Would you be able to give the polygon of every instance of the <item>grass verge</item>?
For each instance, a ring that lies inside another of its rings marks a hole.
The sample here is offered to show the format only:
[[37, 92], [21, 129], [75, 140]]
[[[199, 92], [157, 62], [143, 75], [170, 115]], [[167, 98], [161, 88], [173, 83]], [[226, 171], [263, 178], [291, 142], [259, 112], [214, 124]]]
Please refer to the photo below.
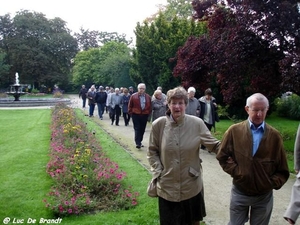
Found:
[[[46, 165], [49, 159], [48, 155], [50, 139], [50, 131], [49, 127], [51, 110], [0, 110], [0, 121], [1, 125], [0, 132], [1, 138], [0, 142], [1, 148], [0, 152], [2, 156], [0, 160], [0, 174], [2, 181], [0, 188], [0, 220], [2, 221], [6, 217], [24, 220], [24, 225], [29, 218], [36, 219], [37, 223], [41, 218], [52, 219], [56, 219], [55, 215], [45, 207], [43, 200], [49, 191], [52, 184], [50, 178], [46, 172]], [[128, 174], [125, 180], [126, 184], [134, 187], [134, 190], [140, 193], [137, 206], [130, 210], [105, 213], [98, 212], [93, 214], [77, 216], [64, 217], [61, 224], [88, 225], [92, 224], [115, 225], [141, 225], [139, 224], [152, 225], [158, 224], [158, 218], [157, 199], [149, 198], [146, 193], [146, 188], [151, 176], [147, 170], [142, 167], [109, 136], [97, 125], [86, 119], [83, 114], [78, 113], [87, 124], [90, 130], [96, 131], [97, 136], [103, 149], [111, 160], [117, 162], [120, 168]]]

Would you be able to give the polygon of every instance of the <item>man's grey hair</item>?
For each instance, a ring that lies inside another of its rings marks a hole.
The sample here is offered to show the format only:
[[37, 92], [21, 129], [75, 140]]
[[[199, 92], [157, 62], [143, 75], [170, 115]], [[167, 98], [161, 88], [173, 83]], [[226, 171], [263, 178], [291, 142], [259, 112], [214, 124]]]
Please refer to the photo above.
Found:
[[246, 106], [251, 107], [252, 103], [254, 99], [258, 101], [264, 101], [267, 105], [268, 108], [269, 106], [269, 101], [263, 94], [259, 93], [254, 93], [254, 94], [248, 97], [246, 101]]

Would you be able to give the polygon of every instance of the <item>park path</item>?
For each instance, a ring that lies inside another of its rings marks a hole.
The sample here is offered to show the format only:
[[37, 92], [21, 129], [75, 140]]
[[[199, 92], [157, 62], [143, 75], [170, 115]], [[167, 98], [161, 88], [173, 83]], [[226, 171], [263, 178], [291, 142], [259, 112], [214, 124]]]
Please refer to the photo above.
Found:
[[[215, 154], [211, 154], [206, 151], [200, 151], [200, 156], [203, 161], [203, 173], [205, 196], [207, 215], [205, 221], [207, 225], [226, 225], [229, 217], [229, 207], [231, 183], [231, 177], [223, 171], [215, 157]], [[146, 152], [148, 145], [148, 141], [151, 128], [150, 122], [148, 123], [144, 137], [143, 143], [144, 147], [139, 150], [135, 148], [133, 127], [131, 122], [126, 128], [122, 117], [120, 117], [119, 126], [111, 125], [111, 121], [109, 119], [108, 114], [104, 114], [104, 119], [100, 120], [97, 114], [97, 107], [96, 107], [94, 117], [89, 118], [98, 124], [105, 131], [110, 135], [134, 158], [144, 167], [149, 171], [149, 166], [146, 157]], [[282, 225], [287, 224], [283, 218], [283, 214], [288, 205], [290, 199], [291, 189], [295, 180], [295, 176], [291, 175], [290, 179], [287, 182], [280, 190], [274, 190], [274, 204], [272, 216], [270, 223], [270, 225]], [[81, 101], [77, 95], [70, 95], [73, 107], [81, 108]], [[88, 116], [88, 106], [86, 109], [82, 109]]]

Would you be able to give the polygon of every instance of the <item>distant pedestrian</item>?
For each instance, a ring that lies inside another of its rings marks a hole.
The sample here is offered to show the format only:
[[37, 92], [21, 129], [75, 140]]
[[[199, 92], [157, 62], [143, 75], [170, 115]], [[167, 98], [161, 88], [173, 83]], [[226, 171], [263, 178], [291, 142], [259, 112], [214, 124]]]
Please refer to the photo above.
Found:
[[109, 115], [110, 120], [111, 119], [112, 113], [111, 106], [110, 108], [111, 95], [115, 92], [114, 88], [111, 87], [109, 90], [109, 92], [107, 96], [106, 105], [107, 110]]
[[151, 98], [145, 91], [147, 86], [143, 83], [139, 83], [141, 84], [138, 84], [138, 92], [134, 93], [131, 97], [128, 104], [128, 111], [132, 118], [135, 134], [135, 140], [136, 148], [140, 149], [143, 145], [142, 142], [148, 119], [148, 118], [152, 111], [151, 102]]
[[101, 87], [100, 85], [99, 90], [96, 94], [95, 100], [97, 104], [98, 111], [98, 115], [101, 120], [103, 120], [103, 114], [105, 109], [107, 97], [107, 94], [104, 89], [102, 85]]
[[88, 101], [89, 107], [89, 117], [92, 117], [93, 116], [96, 102], [95, 100], [96, 94], [95, 87], [96, 86], [92, 85], [87, 94]]
[[122, 101], [123, 101], [122, 109], [123, 117], [125, 124], [125, 126], [128, 126], [130, 121], [131, 116], [130, 115], [128, 112], [128, 105], [131, 95], [130, 96], [129, 92], [127, 88], [124, 88], [123, 91]]
[[185, 112], [186, 114], [195, 116], [199, 116], [200, 109], [200, 105], [199, 101], [195, 98], [195, 95], [196, 91], [194, 87], [189, 87], [188, 90], [188, 103], [186, 107]]
[[162, 91], [160, 90], [156, 90], [153, 95], [155, 97], [153, 98], [152, 99], [152, 122], [156, 120], [158, 118], [162, 116], [165, 116], [167, 108], [167, 102], [166, 98], [163, 98]]
[[129, 89], [129, 93], [131, 96], [134, 92], [135, 94], [135, 92], [132, 86], [130, 86]]
[[82, 108], [85, 108], [86, 104], [87, 93], [88, 91], [85, 86], [86, 85], [82, 85], [82, 86], [79, 93], [79, 98], [82, 98]]
[[[205, 90], [205, 95], [200, 98], [199, 97], [200, 107], [200, 112], [199, 116], [204, 122], [207, 127], [210, 131], [211, 131], [213, 127], [215, 131], [215, 122], [218, 122], [217, 110], [217, 106], [215, 98], [211, 95], [213, 94], [211, 89], [209, 88]], [[203, 145], [201, 145], [201, 149], [206, 151], [206, 147]]]
[[112, 126], [115, 120], [115, 126], [119, 126], [119, 118], [121, 114], [121, 110], [123, 103], [122, 98], [122, 94], [120, 92], [119, 88], [115, 88], [115, 92], [111, 94], [109, 104], [111, 112], [111, 124]]

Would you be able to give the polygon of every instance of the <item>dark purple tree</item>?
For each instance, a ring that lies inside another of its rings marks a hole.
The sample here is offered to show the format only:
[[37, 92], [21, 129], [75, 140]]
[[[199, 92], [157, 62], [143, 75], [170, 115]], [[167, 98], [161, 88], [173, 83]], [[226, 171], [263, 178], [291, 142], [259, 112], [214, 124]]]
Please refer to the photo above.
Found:
[[[183, 47], [179, 49], [176, 56], [177, 64], [173, 72], [174, 76], [181, 76], [184, 86], [188, 86], [193, 85], [203, 90], [209, 86], [216, 80], [219, 86], [219, 90], [222, 94], [224, 103], [229, 105], [234, 108], [239, 109], [245, 104], [245, 97], [255, 92], [260, 92], [264, 94], [271, 100], [281, 94], [280, 90], [284, 91], [288, 88], [294, 90], [299, 90], [298, 53], [298, 32], [299, 12], [296, 13], [294, 5], [277, 1], [272, 1], [258, 1], [228, 1], [229, 5], [221, 4], [217, 5], [217, 1], [193, 1], [193, 6], [196, 12], [195, 19], [207, 22], [208, 30], [208, 34], [200, 37], [190, 37]], [[281, 18], [285, 15], [291, 14], [295, 15], [290, 20], [294, 25], [287, 24], [288, 20]], [[280, 28], [275, 26], [278, 19]], [[297, 32], [291, 28], [297, 28]], [[280, 6], [280, 10], [276, 9]]]

